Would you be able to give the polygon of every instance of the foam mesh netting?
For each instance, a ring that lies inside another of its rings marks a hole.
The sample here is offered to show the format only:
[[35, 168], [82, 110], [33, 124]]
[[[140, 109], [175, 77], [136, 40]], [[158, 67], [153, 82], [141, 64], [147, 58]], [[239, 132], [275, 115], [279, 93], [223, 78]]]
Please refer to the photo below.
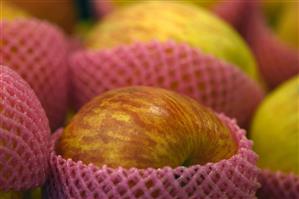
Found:
[[0, 65], [0, 149], [0, 189], [5, 191], [12, 190], [16, 191], [29, 189], [44, 184], [48, 170], [50, 130], [47, 117], [40, 103], [35, 94], [28, 84], [14, 71], [7, 67]]
[[33, 19], [19, 19], [11, 21], [0, 21], [0, 27], [1, 35], [0, 40], [2, 45], [0, 45], [0, 64], [4, 64], [12, 68], [20, 74], [30, 85], [36, 93], [46, 112], [50, 122], [50, 126], [54, 129], [60, 127], [63, 121], [67, 107], [68, 85], [69, 81], [67, 64], [68, 44], [62, 32], [54, 26], [44, 21]]
[[[252, 150], [252, 142], [245, 137], [245, 131], [239, 128], [234, 120], [229, 119], [221, 114], [220, 119], [225, 122], [231, 130], [236, 136], [239, 148], [236, 154], [229, 159], [220, 161], [216, 163], [208, 163], [205, 165], [196, 165], [189, 167], [178, 167], [174, 168], [166, 167], [158, 169], [136, 169], [138, 168], [125, 169], [121, 167], [117, 168], [110, 168], [106, 166], [99, 168], [91, 164], [87, 165], [80, 162], [75, 162], [70, 159], [67, 160], [53, 152], [51, 153], [50, 162], [50, 176], [46, 184], [46, 193], [50, 199], [100, 199], [104, 198], [117, 199], [132, 199], [136, 198], [143, 199], [158, 198], [156, 199], [173, 198], [182, 199], [215, 198], [228, 199], [235, 198], [255, 198], [255, 193], [259, 186], [257, 179], [259, 171], [256, 166], [257, 155]], [[58, 139], [63, 130], [61, 130], [55, 134], [54, 140]]]
[[258, 198], [263, 199], [298, 199], [299, 197], [299, 176], [298, 176], [294, 174], [287, 174], [280, 172], [272, 172], [267, 170], [263, 170], [260, 175], [259, 178], [260, 184], [261, 182], [261, 187], [258, 191]]
[[249, 121], [255, 109], [263, 97], [263, 92], [257, 84], [257, 83], [250, 79], [236, 67], [227, 63], [222, 62], [211, 56], [202, 53], [198, 50], [183, 44], [178, 44], [171, 41], [162, 43], [154, 41], [146, 44], [138, 43], [114, 48], [110, 50], [104, 50], [96, 52], [81, 51], [74, 54], [71, 58], [70, 63], [72, 84], [74, 92], [74, 99], [77, 109], [93, 97], [106, 91], [114, 88], [135, 85], [140, 85], [160, 87], [176, 91], [189, 96], [201, 102], [205, 105], [211, 107], [218, 112], [222, 112], [231, 117], [237, 118], [239, 125], [246, 125]]
[[249, 11], [250, 14], [243, 28], [242, 33], [246, 39], [254, 54], [258, 63], [259, 69], [264, 79], [270, 88], [274, 88], [275, 87], [299, 73], [299, 60], [298, 51], [294, 48], [290, 47], [285, 43], [277, 38], [266, 24], [262, 16], [256, 9], [255, 5], [250, 5], [254, 8], [249, 7], [249, 10], [253, 9], [253, 11]]

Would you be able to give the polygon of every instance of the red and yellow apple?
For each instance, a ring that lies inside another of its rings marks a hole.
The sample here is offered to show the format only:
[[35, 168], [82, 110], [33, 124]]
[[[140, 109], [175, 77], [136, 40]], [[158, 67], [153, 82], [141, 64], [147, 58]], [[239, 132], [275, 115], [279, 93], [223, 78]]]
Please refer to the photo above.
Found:
[[116, 167], [121, 166], [127, 168], [133, 167], [142, 168], [159, 168], [165, 166], [175, 167], [180, 165], [187, 166], [195, 164], [204, 164], [208, 162], [215, 162], [229, 158], [237, 152], [237, 143], [233, 133], [227, 128], [213, 112], [198, 103], [192, 99], [178, 94], [174, 92], [159, 88], [135, 86], [137, 87], [128, 87], [112, 90], [94, 98], [79, 111], [65, 129], [62, 135], [56, 145], [56, 152], [66, 158], [70, 158], [76, 161], [80, 160], [87, 164], [92, 163], [98, 166], [107, 165], [111, 167]]
[[260, 157], [258, 164], [261, 168], [270, 170], [274, 172], [277, 171], [281, 171], [287, 173], [294, 173], [299, 176], [299, 122], [299, 75], [288, 81], [279, 87], [272, 93], [268, 96], [260, 106], [254, 118], [251, 131], [251, 137], [254, 142], [254, 149]]
[[90, 49], [96, 50], [100, 49], [111, 48], [121, 45], [131, 44], [137, 42], [148, 42], [155, 40], [164, 42], [170, 40], [180, 43], [185, 43], [217, 58], [232, 64], [240, 69], [253, 79], [258, 80], [259, 78], [253, 56], [242, 38], [227, 24], [212, 14], [205, 10], [198, 7], [186, 4], [182, 4], [177, 2], [154, 1], [144, 2], [132, 5], [122, 9], [117, 10], [104, 18], [101, 22], [94, 27], [89, 34], [86, 40], [86, 46]]

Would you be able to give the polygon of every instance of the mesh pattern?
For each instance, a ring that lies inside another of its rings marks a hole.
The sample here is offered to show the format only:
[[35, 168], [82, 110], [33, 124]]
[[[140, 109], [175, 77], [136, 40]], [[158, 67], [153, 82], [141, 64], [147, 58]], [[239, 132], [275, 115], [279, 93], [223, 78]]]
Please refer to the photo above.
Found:
[[[297, 50], [288, 46], [277, 38], [271, 31], [267, 26], [260, 13], [253, 12], [253, 13], [249, 11], [249, 15], [248, 20], [245, 27], [243, 27], [243, 33], [254, 53], [257, 61], [259, 65], [259, 68], [263, 77], [270, 88], [274, 88], [275, 87], [299, 73], [299, 58]], [[253, 7], [255, 5], [250, 5]]]
[[[223, 160], [216, 163], [209, 163], [203, 166], [197, 165], [189, 167], [180, 167], [174, 168], [166, 167], [159, 169], [136, 169], [138, 168], [125, 169], [120, 167], [115, 169], [109, 168], [105, 166], [98, 168], [91, 164], [85, 165], [81, 162], [75, 162], [70, 159], [66, 160], [52, 152], [50, 160], [51, 174], [46, 185], [46, 190], [50, 199], [74, 198], [78, 199], [89, 198], [107, 198], [116, 199], [121, 198], [125, 199], [140, 198], [182, 198], [180, 199], [193, 198], [254, 198], [256, 190], [259, 186], [257, 179], [259, 171], [255, 165], [257, 157], [255, 153], [251, 150], [252, 144], [245, 136], [245, 132], [238, 127], [235, 122], [221, 115], [220, 117], [236, 135], [239, 145], [239, 149], [236, 155], [227, 160]], [[55, 139], [60, 137], [56, 135]]]
[[67, 60], [67, 53], [68, 45], [62, 33], [55, 27], [43, 21], [40, 21], [33, 19], [28, 20], [0, 21], [1, 38], [0, 55], [1, 55], [0, 64], [4, 64], [12, 68], [16, 71], [28, 82], [35, 92], [42, 104], [48, 116], [52, 129], [59, 127], [63, 122], [67, 106], [68, 73]]
[[258, 195], [259, 199], [298, 199], [299, 197], [299, 176], [297, 176], [293, 174], [286, 174], [279, 172], [274, 172], [276, 173], [269, 171], [266, 170], [262, 171], [260, 176], [259, 179], [262, 186], [260, 190], [259, 188]]
[[165, 43], [152, 42], [147, 44], [138, 43], [98, 52], [77, 52], [71, 59], [72, 85], [74, 89], [74, 98], [77, 109], [78, 108], [95, 96], [108, 90], [118, 87], [137, 85], [142, 85], [160, 87], [176, 91], [194, 98], [206, 105], [213, 108], [218, 112], [223, 112], [227, 115], [238, 119], [239, 124], [243, 125], [247, 124], [256, 107], [262, 99], [263, 93], [256, 83], [250, 79], [237, 68], [229, 64], [219, 61], [211, 56], [205, 55], [193, 48], [188, 47], [187, 45], [179, 44], [170, 41]]
[[24, 190], [41, 185], [45, 180], [48, 168], [49, 142], [50, 131], [48, 121], [39, 101], [34, 93], [27, 83], [18, 75], [9, 68], [0, 65], [0, 83], [1, 87], [0, 92], [0, 189], [5, 191], [10, 189], [15, 191]]

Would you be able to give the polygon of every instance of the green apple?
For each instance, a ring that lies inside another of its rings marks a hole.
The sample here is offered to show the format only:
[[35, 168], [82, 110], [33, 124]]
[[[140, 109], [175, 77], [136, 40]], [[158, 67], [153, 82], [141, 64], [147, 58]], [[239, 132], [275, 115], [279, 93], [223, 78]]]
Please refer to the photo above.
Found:
[[11, 192], [13, 191], [9, 192], [1, 192], [0, 190], [0, 199], [22, 199], [23, 197], [21, 192]]
[[98, 166], [107, 165], [114, 168], [120, 166], [127, 168], [135, 167], [140, 168], [160, 168], [166, 166], [176, 167], [181, 165], [188, 166], [195, 164], [204, 164], [208, 162], [216, 162], [220, 160], [229, 158], [237, 152], [237, 143], [234, 135], [210, 109], [206, 108], [191, 98], [180, 95], [174, 92], [159, 88], [137, 86], [117, 89], [109, 91], [99, 96], [94, 98], [79, 111], [65, 129], [61, 137], [56, 145], [56, 152], [66, 158], [70, 158], [76, 161], [80, 160], [87, 164], [92, 163]]
[[283, 84], [267, 97], [260, 106], [254, 118], [251, 131], [251, 137], [254, 142], [254, 149], [260, 157], [258, 164], [261, 168], [268, 169], [274, 171], [293, 172], [299, 176], [299, 76], [297, 76]]
[[202, 51], [234, 65], [242, 70], [255, 80], [259, 80], [254, 58], [244, 41], [229, 25], [208, 11], [195, 6], [175, 2], [159, 1], [152, 1], [148, 2], [144, 2], [132, 5], [122, 9], [119, 9], [107, 16], [98, 24], [93, 28], [87, 37], [86, 42], [87, 47], [94, 50], [114, 47], [125, 44], [130, 44], [136, 42], [148, 42], [153, 40], [164, 41], [172, 40], [181, 43], [185, 43]]

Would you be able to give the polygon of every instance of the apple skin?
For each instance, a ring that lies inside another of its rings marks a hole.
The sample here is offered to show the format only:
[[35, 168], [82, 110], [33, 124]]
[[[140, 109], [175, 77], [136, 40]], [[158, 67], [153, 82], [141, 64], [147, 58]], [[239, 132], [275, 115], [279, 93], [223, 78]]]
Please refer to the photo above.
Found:
[[35, 1], [13, 0], [9, 0], [10, 2], [24, 10], [34, 16], [40, 19], [46, 20], [56, 24], [63, 28], [67, 33], [71, 33], [73, 30], [75, 26], [76, 20], [76, 14], [75, 5], [73, 0], [69, 0], [49, 1]]
[[1, 11], [0, 20], [12, 20], [18, 18], [26, 18], [30, 16], [30, 15], [21, 9], [15, 6], [7, 1], [3, 0], [0, 0], [1, 7]]
[[262, 1], [262, 7], [263, 13], [267, 21], [267, 23], [272, 30], [279, 39], [289, 45], [290, 47], [298, 49], [299, 47], [299, 38], [298, 40], [299, 34], [299, 19], [298, 15], [299, 9], [299, 2], [293, 1]]
[[137, 42], [148, 42], [155, 40], [164, 42], [169, 40], [173, 40], [178, 43], [185, 43], [202, 51], [234, 65], [238, 67], [253, 79], [258, 80], [259, 78], [254, 58], [249, 49], [241, 37], [228, 25], [223, 21], [209, 12], [205, 10], [195, 6], [173, 2], [143, 2], [121, 9], [115, 11], [108, 15], [98, 24], [92, 29], [86, 39], [86, 44], [87, 48], [95, 50], [115, 47], [120, 45], [131, 44]]
[[63, 133], [56, 146], [56, 152], [66, 158], [70, 158], [76, 161], [80, 160], [87, 164], [92, 163], [98, 166], [106, 165], [110, 167], [116, 167], [121, 166], [127, 168], [133, 167], [142, 168], [160, 168], [164, 166], [168, 166], [175, 167], [181, 165], [187, 166], [195, 164], [204, 164], [208, 162], [216, 162], [220, 160], [229, 158], [236, 153], [238, 147], [235, 138], [227, 127], [209, 110], [192, 99], [164, 89], [151, 87], [136, 86], [117, 89], [107, 92], [93, 99], [80, 110], [66, 128]]
[[299, 2], [298, 2], [293, 5], [291, 5], [287, 6], [281, 14], [281, 16], [277, 25], [277, 29], [276, 31], [278, 38], [285, 42], [291, 47], [295, 48], [299, 51], [299, 15], [298, 17], [299, 9]]
[[[125, 0], [109, 0], [105, 2], [110, 2], [114, 8], [118, 8], [126, 6], [131, 5], [134, 3], [136, 3], [144, 1], [145, 0], [129, 0], [131, 1]], [[207, 0], [203, 1], [193, 0], [185, 0], [184, 3], [192, 3], [196, 5], [206, 7], [210, 7], [219, 1], [220, 0]]]
[[264, 100], [260, 106], [254, 118], [250, 135], [254, 143], [254, 149], [260, 157], [258, 164], [259, 167], [273, 171], [280, 171], [288, 173], [292, 172], [299, 176], [299, 155], [298, 151], [299, 137], [298, 117], [299, 113], [299, 76], [297, 76], [280, 86]]
[[22, 193], [20, 192], [1, 192], [0, 190], [0, 199], [22, 199], [23, 197]]

